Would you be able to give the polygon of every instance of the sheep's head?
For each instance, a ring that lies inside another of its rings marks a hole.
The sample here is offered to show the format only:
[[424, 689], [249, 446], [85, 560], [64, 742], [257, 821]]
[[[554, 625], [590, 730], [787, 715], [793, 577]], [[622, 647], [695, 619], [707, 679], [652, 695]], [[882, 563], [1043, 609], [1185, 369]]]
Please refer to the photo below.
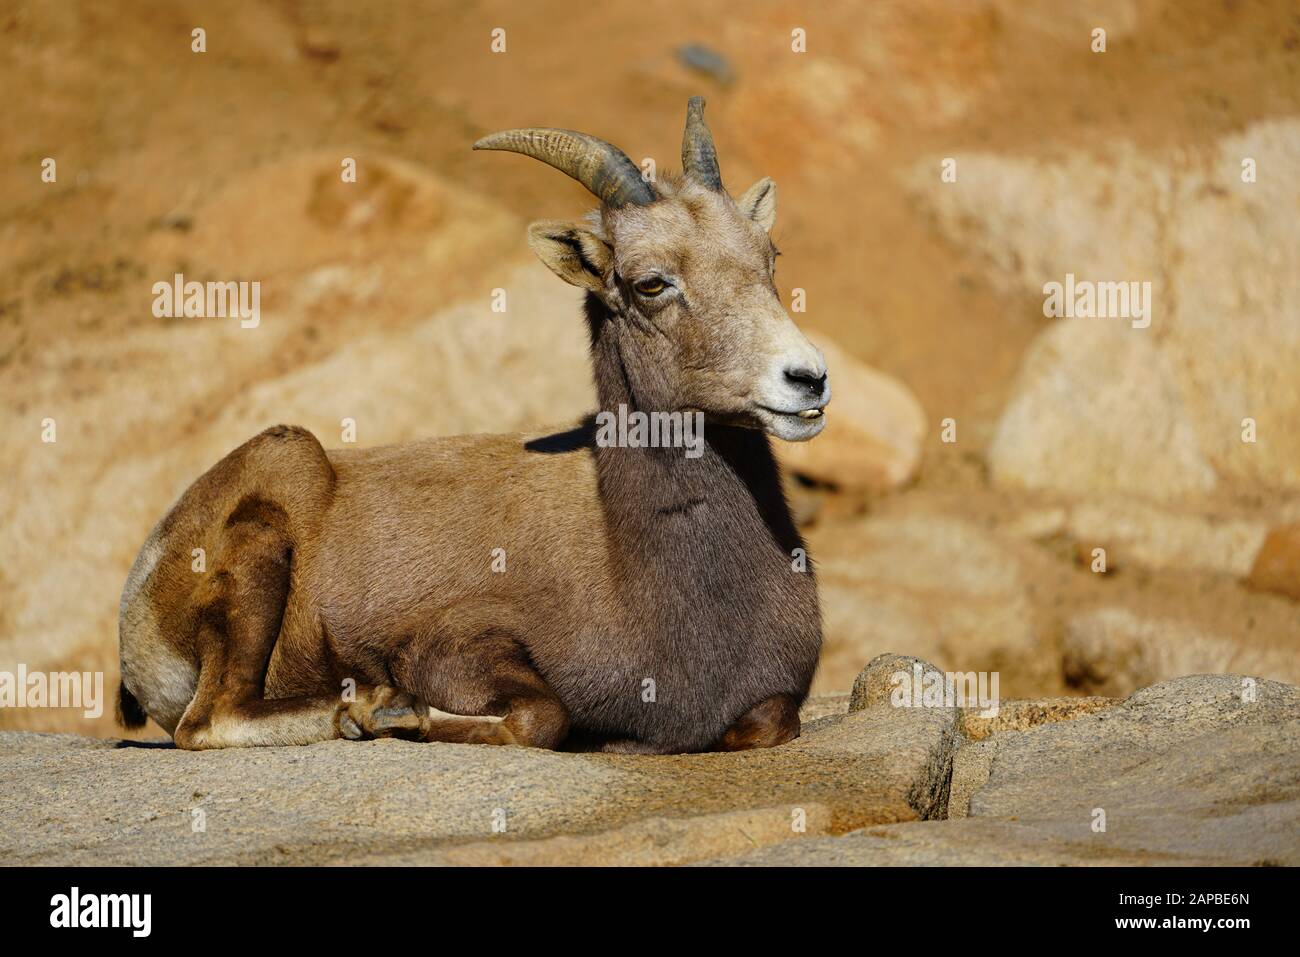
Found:
[[703, 119], [703, 99], [690, 100], [683, 144], [683, 176], [647, 183], [628, 157], [610, 144], [578, 132], [549, 129], [510, 130], [480, 139], [474, 149], [508, 150], [535, 157], [574, 177], [603, 201], [601, 207], [582, 222], [541, 221], [529, 227], [530, 244], [541, 260], [562, 279], [597, 296], [608, 308], [633, 394], [644, 411], [702, 411], [712, 418], [765, 431], [787, 440], [807, 440], [821, 431], [830, 394], [824, 357], [797, 328], [781, 304], [774, 283], [776, 249], [769, 236], [776, 212], [776, 184], [763, 178], [735, 200], [723, 188], [711, 137]]

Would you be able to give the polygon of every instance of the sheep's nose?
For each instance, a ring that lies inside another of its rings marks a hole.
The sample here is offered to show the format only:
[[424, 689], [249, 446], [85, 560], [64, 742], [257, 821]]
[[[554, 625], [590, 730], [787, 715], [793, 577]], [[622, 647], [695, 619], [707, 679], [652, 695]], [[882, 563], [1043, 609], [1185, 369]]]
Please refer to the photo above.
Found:
[[814, 396], [821, 396], [825, 389], [827, 373], [804, 366], [797, 367], [788, 367], [785, 371], [785, 378], [788, 385]]

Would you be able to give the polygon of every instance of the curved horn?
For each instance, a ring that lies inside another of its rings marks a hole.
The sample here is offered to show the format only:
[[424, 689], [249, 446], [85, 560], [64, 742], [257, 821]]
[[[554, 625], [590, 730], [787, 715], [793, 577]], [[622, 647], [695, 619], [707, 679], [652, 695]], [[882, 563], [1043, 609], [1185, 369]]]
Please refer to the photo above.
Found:
[[610, 207], [618, 207], [630, 203], [640, 205], [652, 203], [657, 197], [635, 165], [621, 150], [598, 138], [571, 130], [547, 128], [526, 128], [498, 132], [482, 138], [473, 145], [473, 149], [503, 150], [527, 155], [548, 164], [576, 180]]
[[711, 133], [703, 118], [705, 100], [698, 95], [689, 99], [682, 145], [682, 166], [686, 176], [715, 191], [722, 191], [722, 183], [715, 149]]

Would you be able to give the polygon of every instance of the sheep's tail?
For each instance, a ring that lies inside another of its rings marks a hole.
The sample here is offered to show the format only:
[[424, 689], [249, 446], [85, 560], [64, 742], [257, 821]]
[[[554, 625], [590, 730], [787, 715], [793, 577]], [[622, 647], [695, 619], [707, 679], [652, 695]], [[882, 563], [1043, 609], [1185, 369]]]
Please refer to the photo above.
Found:
[[119, 683], [116, 713], [116, 717], [119, 724], [128, 729], [137, 729], [145, 725], [148, 717], [138, 701], [123, 683]]

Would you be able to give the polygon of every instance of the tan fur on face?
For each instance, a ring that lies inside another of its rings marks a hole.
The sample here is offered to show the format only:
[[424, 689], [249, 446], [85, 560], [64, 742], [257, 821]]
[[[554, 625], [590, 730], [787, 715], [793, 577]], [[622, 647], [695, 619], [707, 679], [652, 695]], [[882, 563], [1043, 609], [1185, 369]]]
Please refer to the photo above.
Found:
[[765, 282], [770, 265], [772, 245], [764, 227], [744, 216], [729, 195], [711, 191], [693, 183], [667, 179], [658, 185], [663, 198], [648, 206], [631, 206], [603, 210], [603, 234], [615, 249], [615, 267], [625, 278], [634, 279], [640, 269], [670, 267], [680, 269], [697, 264], [724, 265], [733, 282]]
[[[670, 411], [696, 409], [739, 424], [762, 425], [753, 416], [754, 407], [783, 402], [771, 396], [774, 381], [786, 365], [825, 365], [782, 307], [774, 282], [775, 250], [767, 231], [775, 217], [775, 185], [762, 179], [738, 203], [725, 193], [714, 192], [693, 182], [667, 178], [656, 185], [661, 198], [651, 205], [604, 209], [594, 236], [611, 248], [611, 263], [603, 294], [610, 306], [628, 313], [630, 335], [641, 340], [630, 347], [646, 350], [649, 368], [662, 371], [658, 381], [642, 382], [642, 394], [653, 407]], [[641, 300], [633, 290], [637, 281], [659, 275], [672, 284], [671, 293], [653, 301]]]

